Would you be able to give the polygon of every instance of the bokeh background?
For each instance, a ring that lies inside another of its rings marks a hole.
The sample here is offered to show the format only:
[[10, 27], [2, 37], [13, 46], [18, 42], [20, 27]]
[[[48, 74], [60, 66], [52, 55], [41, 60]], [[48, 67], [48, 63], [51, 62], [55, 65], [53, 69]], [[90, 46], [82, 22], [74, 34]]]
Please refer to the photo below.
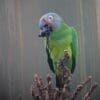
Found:
[[[74, 75], [72, 85], [73, 88], [88, 75], [92, 75], [94, 81], [92, 82], [96, 81], [100, 84], [100, 0], [0, 0], [0, 100], [19, 100], [20, 97], [22, 97], [22, 100], [32, 100], [32, 98], [30, 94], [30, 87], [33, 81], [33, 75], [37, 72], [41, 74], [44, 80], [45, 77], [48, 72], [50, 73], [54, 76], [49, 69], [46, 59], [46, 55], [44, 43], [43, 39], [38, 38], [39, 29], [38, 26], [38, 22], [40, 17], [44, 14], [50, 12], [55, 12], [59, 14], [68, 24], [75, 27], [78, 33], [79, 39], [79, 52], [78, 56], [77, 65]], [[93, 100], [99, 100], [100, 98], [100, 88], [98, 87], [95, 92], [93, 96]], [[53, 81], [55, 83], [54, 78]]]

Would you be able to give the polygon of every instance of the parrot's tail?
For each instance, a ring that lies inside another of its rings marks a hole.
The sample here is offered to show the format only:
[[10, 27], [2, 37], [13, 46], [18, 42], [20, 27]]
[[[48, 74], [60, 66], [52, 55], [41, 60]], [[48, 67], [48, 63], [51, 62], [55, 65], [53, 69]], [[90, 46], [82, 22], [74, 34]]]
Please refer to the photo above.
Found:
[[[64, 88], [65, 84], [64, 79], [61, 77], [56, 76], [56, 86], [59, 90]], [[68, 84], [67, 89], [70, 94], [70, 85], [68, 83], [67, 86]]]
[[59, 89], [62, 88], [63, 88], [64, 83], [64, 79], [61, 77], [56, 76], [56, 85]]

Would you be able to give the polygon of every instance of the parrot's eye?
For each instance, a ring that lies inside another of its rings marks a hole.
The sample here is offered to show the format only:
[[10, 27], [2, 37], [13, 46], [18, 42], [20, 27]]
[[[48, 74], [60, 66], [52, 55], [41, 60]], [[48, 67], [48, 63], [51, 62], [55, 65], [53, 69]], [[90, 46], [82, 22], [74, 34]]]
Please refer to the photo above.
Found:
[[53, 16], [48, 16], [48, 21], [51, 22], [53, 20]]

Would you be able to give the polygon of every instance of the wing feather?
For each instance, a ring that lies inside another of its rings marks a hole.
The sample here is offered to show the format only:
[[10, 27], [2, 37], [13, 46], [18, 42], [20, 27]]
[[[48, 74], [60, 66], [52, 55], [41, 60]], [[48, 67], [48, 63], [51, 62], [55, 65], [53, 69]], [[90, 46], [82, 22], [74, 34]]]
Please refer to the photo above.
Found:
[[71, 45], [72, 51], [72, 67], [71, 72], [73, 73], [75, 69], [76, 63], [76, 59], [78, 47], [78, 38], [76, 30], [73, 28], [72, 29], [72, 41]]
[[46, 47], [47, 59], [50, 69], [54, 72], [52, 73], [55, 73], [54, 68], [53, 62], [50, 56], [50, 54], [48, 48]]

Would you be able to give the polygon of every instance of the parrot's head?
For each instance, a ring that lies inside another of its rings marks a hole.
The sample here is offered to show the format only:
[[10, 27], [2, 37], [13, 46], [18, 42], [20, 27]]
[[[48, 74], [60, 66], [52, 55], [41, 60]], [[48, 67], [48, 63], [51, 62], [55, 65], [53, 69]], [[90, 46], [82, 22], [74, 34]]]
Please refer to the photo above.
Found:
[[58, 14], [54, 13], [48, 13], [44, 15], [40, 18], [39, 24], [40, 32], [39, 37], [47, 37], [51, 34], [58, 29], [59, 29], [59, 28], [61, 24], [62, 19], [61, 18]]

